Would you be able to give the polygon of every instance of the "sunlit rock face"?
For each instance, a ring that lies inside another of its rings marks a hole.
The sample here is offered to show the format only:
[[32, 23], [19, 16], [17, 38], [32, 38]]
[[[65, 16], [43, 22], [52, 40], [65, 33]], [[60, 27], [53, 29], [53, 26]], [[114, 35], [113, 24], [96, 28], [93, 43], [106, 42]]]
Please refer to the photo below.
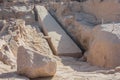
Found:
[[55, 74], [56, 70], [56, 64], [55, 60], [51, 59], [53, 58], [48, 55], [43, 54], [45, 53], [40, 53], [33, 50], [28, 47], [20, 46], [18, 49], [17, 65], [17, 72], [20, 74], [25, 75], [30, 78], [45, 77], [53, 76]]

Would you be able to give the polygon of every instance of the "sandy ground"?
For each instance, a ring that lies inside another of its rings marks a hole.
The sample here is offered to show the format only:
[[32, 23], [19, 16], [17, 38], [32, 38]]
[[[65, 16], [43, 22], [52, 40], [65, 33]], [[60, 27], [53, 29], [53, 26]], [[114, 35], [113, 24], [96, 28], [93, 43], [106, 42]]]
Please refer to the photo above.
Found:
[[[107, 69], [94, 66], [91, 65], [86, 62], [83, 62], [78, 59], [69, 57], [64, 57], [58, 58], [57, 56], [56, 60], [58, 65], [57, 67], [57, 71], [54, 77], [43, 78], [31, 79], [30, 80], [120, 80], [120, 74], [119, 72], [115, 72], [113, 68], [113, 70], [111, 69]], [[12, 69], [11, 68], [11, 67], [6, 65], [2, 63], [0, 63], [0, 80], [29, 80], [28, 78], [18, 75], [15, 71], [16, 71], [16, 68]]]
[[57, 58], [57, 62], [58, 66], [57, 71], [54, 77], [45, 78], [33, 79], [34, 80], [120, 80], [120, 73], [118, 72], [113, 71], [115, 70], [102, 68], [95, 66], [93, 66], [87, 63], [88, 62], [83, 62], [78, 59], [73, 58], [69, 57], [62, 57], [58, 59]]

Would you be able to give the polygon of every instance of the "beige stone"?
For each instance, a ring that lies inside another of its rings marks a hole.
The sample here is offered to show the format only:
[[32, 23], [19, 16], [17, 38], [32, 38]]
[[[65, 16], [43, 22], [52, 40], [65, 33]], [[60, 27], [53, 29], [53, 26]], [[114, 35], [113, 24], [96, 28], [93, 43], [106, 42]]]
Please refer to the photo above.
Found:
[[87, 61], [93, 64], [94, 65], [105, 67], [107, 67], [112, 68], [120, 65], [120, 61], [119, 63], [120, 57], [119, 59], [120, 55], [120, 35], [119, 37], [120, 33], [119, 31], [120, 29], [119, 24], [114, 24], [116, 25], [110, 24], [104, 24], [104, 25], [97, 27], [93, 30], [93, 41], [92, 41], [89, 43], [90, 45], [88, 52]]
[[30, 78], [43, 77], [53, 76], [55, 74], [56, 70], [56, 63], [49, 55], [45, 54], [42, 53], [42, 54], [31, 49], [27, 47], [20, 46], [18, 49], [17, 60], [17, 72], [20, 74], [25, 75]]

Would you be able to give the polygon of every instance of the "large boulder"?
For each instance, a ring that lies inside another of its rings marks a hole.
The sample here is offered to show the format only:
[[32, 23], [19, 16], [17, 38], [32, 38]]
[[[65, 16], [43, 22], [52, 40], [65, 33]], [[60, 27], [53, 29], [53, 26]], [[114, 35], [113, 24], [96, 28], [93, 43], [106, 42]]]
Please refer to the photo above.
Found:
[[56, 63], [52, 58], [51, 56], [46, 54], [35, 51], [28, 47], [21, 46], [18, 48], [17, 61], [17, 72], [20, 74], [25, 75], [30, 78], [42, 77], [53, 76], [55, 74], [56, 70]]
[[90, 28], [86, 26], [82, 25], [80, 25], [80, 24], [76, 22], [75, 21], [74, 26], [78, 26], [76, 27], [75, 28], [76, 33], [74, 33], [76, 38], [81, 42], [82, 46], [86, 51], [84, 57], [85, 55], [85, 59], [87, 59], [87, 62], [91, 63], [92, 65], [101, 66], [99, 67], [104, 67], [113, 68], [120, 65], [120, 61], [119, 63], [120, 57], [119, 59], [120, 55], [120, 27], [120, 23], [116, 24], [112, 23], [114, 24], [105, 24], [99, 25], [93, 28]]
[[101, 26], [99, 26], [93, 29], [93, 38], [91, 42], [89, 44], [89, 48], [87, 57], [87, 61], [94, 65], [100, 66], [103, 67], [113, 68], [120, 65], [120, 60], [119, 62], [120, 58], [120, 28], [119, 24], [114, 24], [116, 25], [110, 24], [105, 24]]

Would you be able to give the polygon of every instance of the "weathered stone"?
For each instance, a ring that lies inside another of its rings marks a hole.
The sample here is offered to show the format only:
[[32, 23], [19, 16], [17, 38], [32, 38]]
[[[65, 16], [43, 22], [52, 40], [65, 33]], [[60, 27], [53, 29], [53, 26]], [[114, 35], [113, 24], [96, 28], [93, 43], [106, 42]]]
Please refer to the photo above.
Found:
[[87, 59], [87, 61], [93, 64], [94, 65], [96, 65], [104, 67], [108, 67], [112, 68], [120, 65], [120, 61], [119, 63], [120, 57], [119, 59], [120, 55], [120, 48], [119, 50], [120, 46], [120, 28], [119, 24], [114, 24], [116, 25], [110, 24], [104, 24], [104, 25], [97, 27], [93, 30], [93, 38], [91, 42], [88, 44], [90, 44], [89, 47]]
[[82, 45], [85, 49], [86, 51], [84, 55], [86, 59], [86, 55], [87, 57], [87, 61], [92, 64], [95, 65], [103, 67], [106, 67], [113, 68], [120, 65], [120, 62], [117, 61], [119, 61], [120, 51], [119, 46], [120, 48], [120, 34], [119, 29], [120, 31], [119, 23], [117, 24], [104, 24], [101, 26], [97, 26], [94, 28], [93, 29], [88, 27], [84, 25], [80, 25], [79, 23], [75, 22], [74, 21], [74, 26], [77, 26], [74, 31], [76, 31], [75, 36], [80, 41]]
[[[47, 54], [52, 55], [52, 51], [51, 51], [50, 47], [49, 47], [47, 42], [46, 39], [43, 38], [43, 34], [38, 30], [40, 29], [36, 27], [39, 25], [33, 25], [35, 24], [29, 25], [25, 25], [25, 21], [20, 19], [16, 19], [18, 20], [12, 20], [8, 22], [8, 26], [9, 25], [6, 32], [8, 33], [4, 34], [4, 37], [3, 37], [9, 44], [12, 51], [15, 56], [17, 55], [17, 49], [19, 45], [26, 45], [31, 47], [35, 49], [35, 50], [40, 52], [43, 53]], [[6, 35], [7, 34], [9, 35]]]
[[20, 46], [18, 49], [17, 60], [17, 72], [20, 74], [25, 75], [30, 78], [42, 77], [53, 76], [55, 74], [56, 70], [56, 63], [49, 55], [42, 53], [37, 52], [27, 47]]

